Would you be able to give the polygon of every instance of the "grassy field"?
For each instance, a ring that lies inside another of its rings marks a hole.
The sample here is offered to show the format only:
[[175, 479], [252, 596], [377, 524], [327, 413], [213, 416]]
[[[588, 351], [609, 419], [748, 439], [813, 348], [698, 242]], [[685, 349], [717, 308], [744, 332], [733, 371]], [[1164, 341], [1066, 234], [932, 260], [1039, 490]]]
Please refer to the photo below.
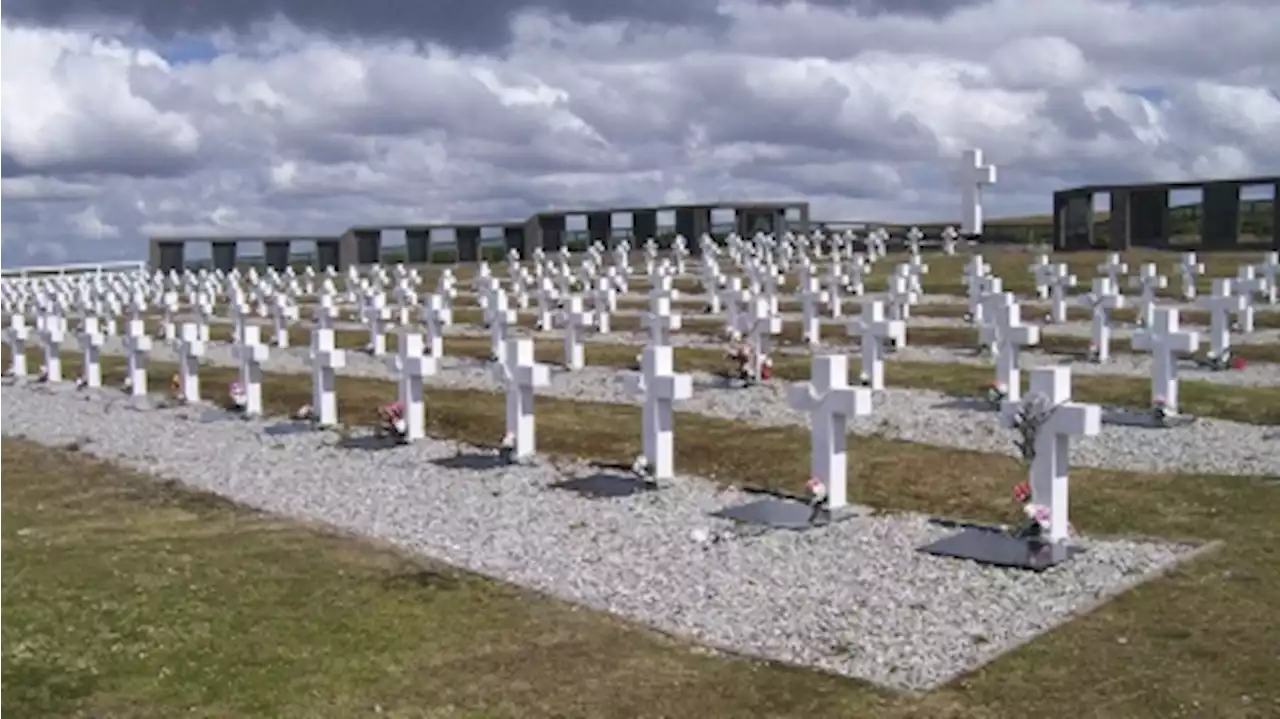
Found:
[[[10, 473], [4, 475], [4, 707], [12, 716], [167, 717], [176, 715], [294, 717], [378, 715], [398, 717], [847, 717], [988, 718], [1013, 717], [1271, 717], [1280, 706], [1280, 677], [1274, 672], [1280, 625], [1272, 620], [1280, 599], [1280, 498], [1275, 480], [1083, 470], [1072, 472], [1073, 521], [1087, 533], [1224, 541], [1221, 548], [925, 697], [892, 695], [866, 684], [764, 663], [717, 656], [596, 614], [340, 537], [134, 476], [77, 455], [5, 440]], [[856, 441], [849, 468], [852, 499], [875, 506], [1007, 522], [1007, 492], [1023, 471], [1009, 458], [868, 437]], [[807, 430], [798, 427], [764, 429], [679, 413], [677, 462], [684, 472], [795, 491], [808, 474]], [[550, 455], [624, 461], [638, 452], [638, 408], [538, 398], [541, 448]], [[491, 442], [502, 432], [502, 397], [489, 393], [432, 391], [428, 430], [437, 436]], [[342, 377], [337, 390], [347, 422], [372, 421], [372, 408], [395, 394], [392, 383]], [[267, 376], [269, 412], [289, 412], [310, 396], [305, 377]], [[211, 388], [231, 379], [230, 371], [210, 369], [203, 375]], [[155, 366], [151, 381], [165, 382], [173, 367]], [[109, 383], [123, 379], [115, 361], [106, 368]]]

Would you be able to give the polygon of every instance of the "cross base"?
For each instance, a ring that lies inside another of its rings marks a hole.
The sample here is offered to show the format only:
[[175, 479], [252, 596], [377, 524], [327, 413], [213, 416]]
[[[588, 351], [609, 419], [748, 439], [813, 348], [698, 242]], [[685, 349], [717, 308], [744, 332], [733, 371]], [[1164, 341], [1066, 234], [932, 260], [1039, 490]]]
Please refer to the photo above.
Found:
[[1023, 538], [1012, 536], [1002, 528], [972, 525], [965, 527], [958, 533], [919, 548], [919, 552], [936, 556], [968, 560], [986, 565], [1029, 570], [1039, 572], [1063, 563], [1084, 550], [1079, 547], [1064, 543], [1050, 543], [1037, 538]]
[[582, 477], [567, 480], [550, 485], [552, 488], [566, 490], [591, 498], [622, 498], [659, 490], [659, 484], [634, 475], [605, 471]]
[[1164, 429], [1188, 426], [1196, 421], [1197, 417], [1190, 415], [1176, 414], [1160, 417], [1153, 411], [1142, 411], [1117, 407], [1103, 407], [1101, 414], [1101, 423], [1116, 426], [1138, 427]]
[[391, 449], [405, 445], [401, 438], [375, 433], [342, 437], [336, 445], [339, 449], [355, 450], [378, 451]]
[[447, 457], [431, 460], [434, 465], [447, 469], [483, 471], [488, 471], [508, 467], [518, 462], [514, 457], [514, 448], [496, 446], [494, 447], [481, 447], [481, 452], [464, 453], [460, 451], [452, 457]]
[[266, 435], [271, 436], [284, 436], [296, 434], [311, 433], [314, 429], [313, 425], [309, 422], [295, 421], [281, 421], [269, 425], [263, 430]]
[[786, 499], [770, 497], [734, 507], [727, 507], [711, 514], [712, 516], [738, 522], [763, 526], [774, 529], [801, 531], [818, 528], [871, 513], [869, 508], [853, 505], [834, 510], [816, 508], [807, 503]]

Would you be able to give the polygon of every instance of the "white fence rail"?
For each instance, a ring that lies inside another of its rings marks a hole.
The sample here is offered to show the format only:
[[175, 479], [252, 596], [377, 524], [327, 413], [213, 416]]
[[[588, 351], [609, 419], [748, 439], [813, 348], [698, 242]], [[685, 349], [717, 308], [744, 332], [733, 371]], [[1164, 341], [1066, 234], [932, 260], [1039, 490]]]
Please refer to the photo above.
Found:
[[83, 263], [16, 268], [0, 268], [0, 279], [7, 282], [13, 280], [28, 280], [70, 275], [97, 275], [134, 272], [146, 269], [147, 264], [143, 261], [120, 261], [101, 263]]

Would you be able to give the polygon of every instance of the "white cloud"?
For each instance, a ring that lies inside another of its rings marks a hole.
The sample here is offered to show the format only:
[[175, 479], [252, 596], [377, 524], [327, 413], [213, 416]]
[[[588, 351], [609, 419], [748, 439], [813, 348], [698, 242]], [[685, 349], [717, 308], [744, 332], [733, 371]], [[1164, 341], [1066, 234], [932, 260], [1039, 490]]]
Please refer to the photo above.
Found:
[[1002, 168], [1001, 183], [988, 194], [989, 214], [1045, 212], [1054, 186], [1114, 180], [1280, 173], [1280, 56], [1271, 29], [1280, 25], [1280, 4], [988, 1], [942, 16], [857, 15], [848, 10], [730, 0], [722, 4], [727, 29], [666, 28], [615, 20], [585, 27], [547, 14], [525, 13], [512, 19], [512, 45], [489, 56], [389, 40], [333, 40], [278, 21], [241, 36], [222, 32], [212, 42], [224, 54], [211, 60], [168, 61], [133, 35], [107, 38], [82, 30], [3, 28], [4, 235], [12, 258], [16, 236], [40, 258], [65, 241], [80, 255], [142, 257], [144, 234], [176, 232], [336, 232], [354, 223], [518, 217], [541, 207], [780, 196], [812, 199], [817, 217], [939, 219], [955, 212], [949, 167], [963, 147], [978, 146]]

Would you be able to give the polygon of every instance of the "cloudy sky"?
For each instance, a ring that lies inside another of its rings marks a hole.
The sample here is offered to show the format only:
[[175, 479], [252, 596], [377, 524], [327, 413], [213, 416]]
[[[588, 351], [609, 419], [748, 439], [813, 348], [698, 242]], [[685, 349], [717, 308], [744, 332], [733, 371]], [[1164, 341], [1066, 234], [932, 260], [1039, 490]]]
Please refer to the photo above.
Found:
[[1001, 170], [1001, 183], [989, 193], [988, 216], [1047, 212], [1052, 188], [1092, 182], [1280, 173], [1280, 3], [1273, 0], [1071, 0], [815, 0], [469, 0], [10, 0], [3, 4], [3, 264], [142, 258], [147, 235], [166, 233], [336, 233], [355, 223], [518, 218], [538, 209], [731, 198], [806, 198], [821, 219], [937, 220], [956, 217], [958, 196], [949, 179], [962, 148], [979, 146]]

